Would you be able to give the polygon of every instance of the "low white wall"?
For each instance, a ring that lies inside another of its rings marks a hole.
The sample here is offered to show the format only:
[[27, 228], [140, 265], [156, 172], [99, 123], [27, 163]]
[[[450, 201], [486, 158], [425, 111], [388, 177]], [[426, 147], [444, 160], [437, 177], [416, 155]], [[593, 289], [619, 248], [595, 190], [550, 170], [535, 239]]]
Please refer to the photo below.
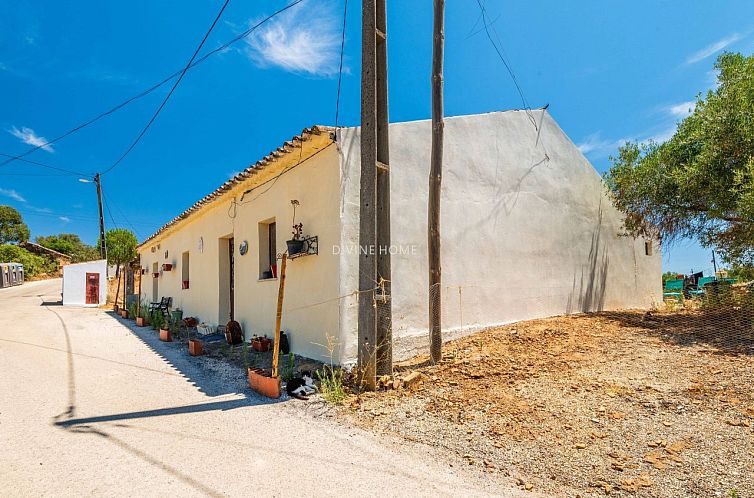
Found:
[[[442, 260], [442, 323], [446, 339], [486, 327], [526, 319], [587, 311], [646, 307], [661, 301], [661, 259], [656, 243], [651, 257], [644, 254], [644, 241], [621, 236], [621, 217], [608, 198], [597, 172], [545, 111], [511, 111], [446, 119], [441, 212]], [[431, 122], [421, 121], [390, 125], [391, 238], [399, 253], [392, 257], [393, 329], [396, 359], [428, 349], [428, 311], [427, 220], [428, 175], [430, 160]], [[341, 204], [342, 246], [358, 247], [360, 162], [359, 129], [340, 130], [342, 198]], [[342, 362], [356, 359], [357, 298], [344, 300], [341, 310]], [[341, 295], [358, 289], [358, 254], [345, 252], [341, 257]], [[538, 135], [531, 118], [542, 129]]]
[[[107, 264], [106, 260], [99, 260], [89, 262], [74, 264], [70, 264], [63, 267], [63, 305], [68, 306], [83, 306], [96, 307], [106, 303], [107, 297]], [[86, 304], [86, 289], [87, 285], [86, 278], [87, 273], [99, 273], [99, 304]]]

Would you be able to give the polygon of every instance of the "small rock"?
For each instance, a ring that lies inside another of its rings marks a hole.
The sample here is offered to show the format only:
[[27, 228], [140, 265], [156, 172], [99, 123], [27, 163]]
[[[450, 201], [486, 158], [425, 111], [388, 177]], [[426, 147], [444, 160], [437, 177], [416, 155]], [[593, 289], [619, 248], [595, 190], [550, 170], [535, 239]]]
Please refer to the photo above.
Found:
[[586, 444], [582, 443], [576, 443], [575, 446], [576, 449], [584, 449], [586, 448]]

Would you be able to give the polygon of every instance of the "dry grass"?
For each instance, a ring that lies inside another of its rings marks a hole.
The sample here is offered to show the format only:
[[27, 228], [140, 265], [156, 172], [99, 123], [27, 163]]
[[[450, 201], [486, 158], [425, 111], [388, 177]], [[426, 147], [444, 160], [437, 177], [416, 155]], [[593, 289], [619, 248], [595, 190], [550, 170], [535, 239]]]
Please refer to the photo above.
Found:
[[697, 310], [660, 313], [618, 312], [555, 318], [524, 322], [474, 335], [446, 345], [443, 364], [429, 367], [424, 356], [401, 365], [398, 370], [420, 370], [427, 378], [418, 391], [393, 390], [351, 399], [347, 416], [362, 426], [433, 446], [450, 455], [450, 464], [462, 460], [497, 478], [514, 480], [523, 487], [560, 496], [729, 496], [733, 489], [741, 496], [754, 496], [754, 342], [750, 325], [735, 329], [725, 320], [703, 321]]

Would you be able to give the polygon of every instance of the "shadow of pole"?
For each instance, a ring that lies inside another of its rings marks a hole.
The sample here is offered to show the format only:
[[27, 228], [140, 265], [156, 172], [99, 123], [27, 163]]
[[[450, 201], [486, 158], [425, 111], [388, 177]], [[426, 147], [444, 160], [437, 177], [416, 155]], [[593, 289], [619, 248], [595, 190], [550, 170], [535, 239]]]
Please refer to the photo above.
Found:
[[102, 438], [110, 442], [155, 467], [179, 479], [185, 483], [195, 488], [208, 496], [219, 497], [224, 495], [208, 487], [190, 476], [183, 473], [162, 461], [156, 459], [141, 450], [110, 434], [98, 429], [84, 425], [72, 428], [69, 432], [81, 434], [91, 434]]
[[68, 406], [65, 411], [55, 416], [54, 420], [58, 421], [62, 418], [71, 418], [75, 416], [76, 408], [76, 397], [75, 374], [72, 348], [69, 333], [66, 325], [63, 319], [57, 312], [46, 305], [42, 295], [38, 295], [42, 303], [41, 305], [56, 316], [60, 323], [63, 329], [66, 344], [67, 364], [68, 390]]
[[173, 407], [130, 412], [82, 418], [72, 418], [61, 421], [56, 421], [54, 425], [65, 428], [88, 424], [126, 420], [147, 418], [181, 414], [198, 413], [219, 410], [225, 411], [246, 406], [252, 406], [252, 403], [246, 398], [239, 399]]

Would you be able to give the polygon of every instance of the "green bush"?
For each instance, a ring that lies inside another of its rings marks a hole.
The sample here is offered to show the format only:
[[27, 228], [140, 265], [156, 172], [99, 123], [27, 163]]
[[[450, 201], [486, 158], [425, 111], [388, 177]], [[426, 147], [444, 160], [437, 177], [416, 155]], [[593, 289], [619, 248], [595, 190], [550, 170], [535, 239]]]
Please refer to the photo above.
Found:
[[22, 264], [24, 267], [24, 272], [25, 276], [30, 277], [45, 273], [55, 273], [59, 270], [57, 262], [34, 254], [25, 249], [15, 245], [9, 244], [2, 244], [0, 247], [0, 262], [13, 262]]

